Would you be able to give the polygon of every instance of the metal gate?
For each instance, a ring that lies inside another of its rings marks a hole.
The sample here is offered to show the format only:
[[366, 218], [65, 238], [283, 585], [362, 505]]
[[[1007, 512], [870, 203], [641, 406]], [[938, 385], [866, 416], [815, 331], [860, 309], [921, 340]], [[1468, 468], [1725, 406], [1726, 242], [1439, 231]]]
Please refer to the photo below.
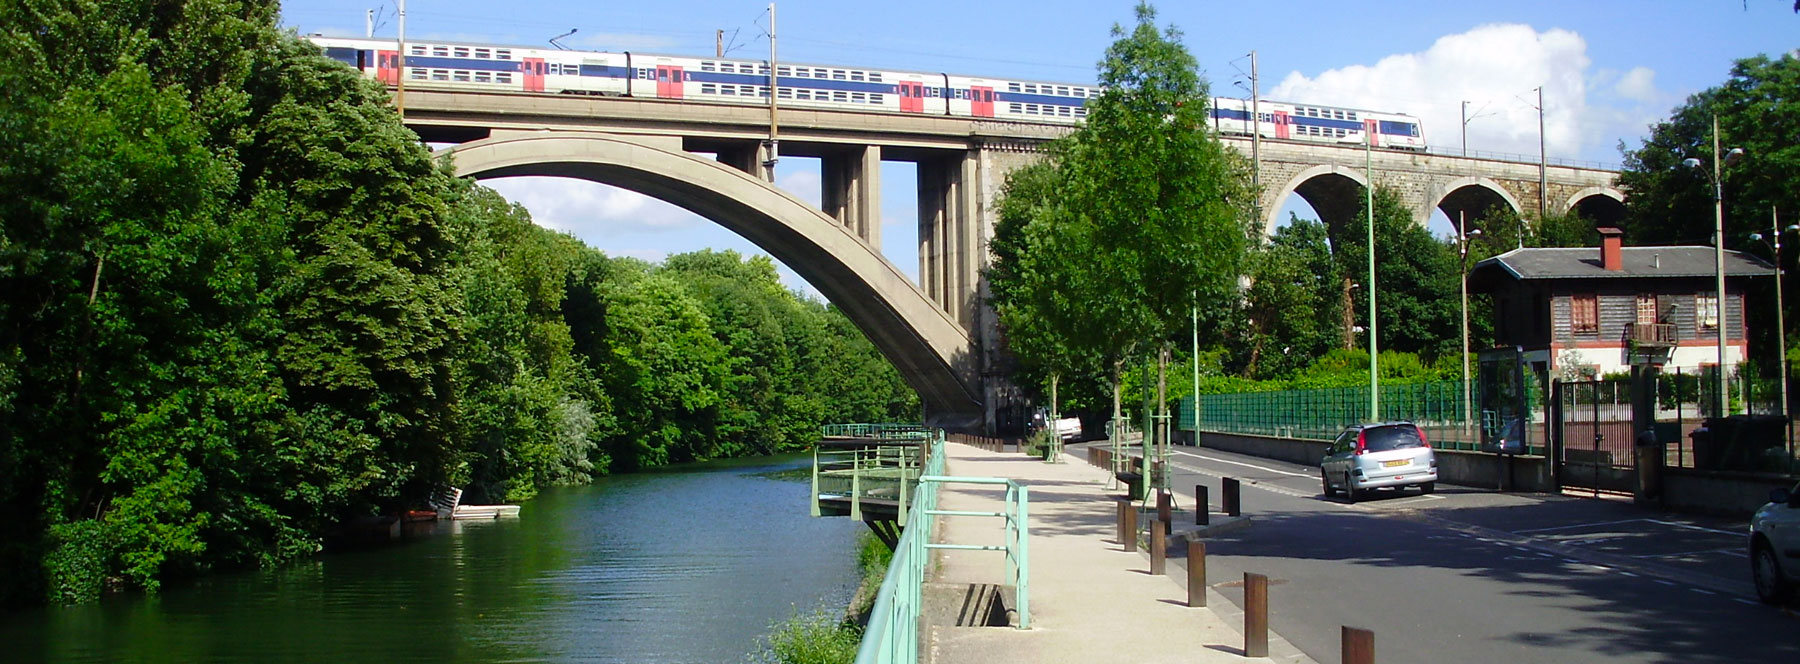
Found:
[[1629, 380], [1560, 381], [1554, 384], [1556, 413], [1554, 419], [1553, 457], [1557, 482], [1561, 487], [1631, 495], [1636, 487], [1636, 472], [1632, 430], [1631, 384]]

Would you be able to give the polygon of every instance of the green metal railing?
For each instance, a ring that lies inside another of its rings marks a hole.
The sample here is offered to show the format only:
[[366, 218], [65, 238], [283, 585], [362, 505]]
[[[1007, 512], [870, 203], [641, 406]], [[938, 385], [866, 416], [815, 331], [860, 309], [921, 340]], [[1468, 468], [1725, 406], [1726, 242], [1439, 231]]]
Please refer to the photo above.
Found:
[[[875, 602], [855, 661], [860, 664], [914, 663], [918, 661], [918, 635], [922, 595], [931, 549], [997, 550], [1006, 552], [1008, 580], [1013, 584], [1020, 629], [1029, 629], [1029, 563], [1028, 488], [1003, 478], [964, 478], [943, 476], [942, 437], [940, 433], [932, 440], [916, 495], [915, 509], [910, 513]], [[1005, 546], [931, 544], [933, 524], [936, 516], [979, 516], [1004, 518], [1007, 533]], [[1006, 509], [1000, 512], [974, 512], [937, 509], [939, 487], [950, 482], [1006, 485]]]
[[[1200, 395], [1200, 430], [1306, 439], [1329, 440], [1350, 425], [1369, 421], [1369, 386]], [[1457, 450], [1479, 450], [1482, 439], [1480, 414], [1472, 418], [1464, 408], [1463, 382], [1457, 380], [1381, 385], [1379, 421], [1407, 420], [1423, 428], [1435, 448]], [[1182, 430], [1193, 430], [1192, 397], [1183, 398], [1175, 424]]]
[[813, 499], [811, 509], [812, 516], [821, 516], [820, 500], [833, 498], [848, 499], [851, 505], [850, 518], [862, 520], [863, 500], [892, 500], [898, 503], [898, 521], [906, 520], [917, 480], [922, 473], [923, 457], [933, 444], [942, 440], [940, 432], [935, 439], [912, 442], [895, 442], [886, 438], [871, 438], [871, 446], [849, 449], [826, 449], [815, 445], [811, 477]]
[[938, 430], [924, 425], [892, 423], [852, 423], [850, 424], [827, 424], [822, 426], [822, 436], [826, 438], [858, 438], [895, 440], [900, 439], [926, 440], [931, 438]]

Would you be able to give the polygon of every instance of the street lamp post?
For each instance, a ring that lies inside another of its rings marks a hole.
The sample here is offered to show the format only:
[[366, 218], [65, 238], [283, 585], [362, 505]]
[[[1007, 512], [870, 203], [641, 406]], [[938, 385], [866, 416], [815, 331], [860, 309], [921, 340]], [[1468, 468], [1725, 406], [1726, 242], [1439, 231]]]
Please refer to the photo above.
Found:
[[1374, 230], [1375, 224], [1372, 197], [1373, 178], [1372, 165], [1372, 146], [1376, 127], [1372, 124], [1365, 124], [1365, 175], [1368, 179], [1365, 189], [1367, 221], [1369, 327], [1370, 421], [1375, 422], [1380, 421], [1379, 410], [1378, 347], [1378, 325], [1376, 317], [1375, 238]]
[[[1784, 312], [1781, 273], [1782, 262], [1781, 255], [1781, 237], [1784, 232], [1800, 231], [1800, 225], [1791, 225], [1784, 229], [1780, 229], [1777, 211], [1771, 208], [1771, 233], [1768, 239], [1771, 243], [1775, 259], [1776, 297], [1777, 310], [1778, 348], [1779, 414], [1786, 417], [1789, 409], [1788, 394]], [[1756, 240], [1765, 239], [1759, 234], [1752, 234], [1751, 239]]]
[[1469, 241], [1483, 232], [1479, 229], [1467, 231], [1463, 214], [1459, 211], [1458, 236], [1459, 251], [1461, 260], [1461, 322], [1462, 354], [1461, 358], [1463, 389], [1464, 436], [1468, 436], [1472, 428], [1472, 394], [1469, 362], [1468, 291], [1467, 277], [1468, 273], [1468, 253]]
[[[1715, 416], [1723, 416], [1727, 400], [1725, 394], [1726, 383], [1725, 377], [1727, 346], [1727, 330], [1725, 314], [1726, 290], [1723, 263], [1723, 216], [1721, 166], [1733, 166], [1741, 161], [1745, 153], [1741, 148], [1733, 148], [1721, 158], [1717, 116], [1715, 112], [1712, 119], [1712, 137], [1713, 157], [1711, 165], [1710, 179], [1714, 186], [1715, 228], [1714, 236], [1716, 289], [1715, 308], [1715, 334], [1717, 341], [1717, 369], [1716, 392], [1714, 396]], [[1702, 162], [1697, 158], [1687, 158], [1681, 163], [1691, 168], [1701, 168]]]

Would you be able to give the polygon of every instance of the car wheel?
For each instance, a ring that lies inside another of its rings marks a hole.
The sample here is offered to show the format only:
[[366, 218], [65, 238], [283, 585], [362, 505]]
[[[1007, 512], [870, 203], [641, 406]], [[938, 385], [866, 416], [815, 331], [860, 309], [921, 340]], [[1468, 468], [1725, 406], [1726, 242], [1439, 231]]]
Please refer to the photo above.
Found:
[[1422, 494], [1430, 494], [1434, 492], [1435, 488], [1435, 482], [1426, 482], [1419, 485]]
[[1329, 479], [1328, 475], [1322, 472], [1321, 477], [1324, 497], [1329, 498], [1333, 497], [1336, 493]]
[[1347, 474], [1344, 482], [1344, 492], [1348, 503], [1353, 504], [1357, 503], [1364, 493], [1352, 482]]
[[1753, 581], [1759, 600], [1768, 604], [1783, 604], [1793, 595], [1793, 587], [1782, 575], [1774, 549], [1766, 543], [1759, 543], [1753, 547], [1752, 558]]

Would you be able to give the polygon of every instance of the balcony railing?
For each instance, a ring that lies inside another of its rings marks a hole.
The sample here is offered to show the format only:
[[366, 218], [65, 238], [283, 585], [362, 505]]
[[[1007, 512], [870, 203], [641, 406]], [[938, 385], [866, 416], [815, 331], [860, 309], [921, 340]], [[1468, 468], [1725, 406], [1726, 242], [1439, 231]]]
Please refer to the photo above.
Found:
[[1678, 340], [1677, 325], [1669, 323], [1634, 323], [1627, 325], [1627, 341], [1638, 347], [1660, 348], [1674, 347]]

